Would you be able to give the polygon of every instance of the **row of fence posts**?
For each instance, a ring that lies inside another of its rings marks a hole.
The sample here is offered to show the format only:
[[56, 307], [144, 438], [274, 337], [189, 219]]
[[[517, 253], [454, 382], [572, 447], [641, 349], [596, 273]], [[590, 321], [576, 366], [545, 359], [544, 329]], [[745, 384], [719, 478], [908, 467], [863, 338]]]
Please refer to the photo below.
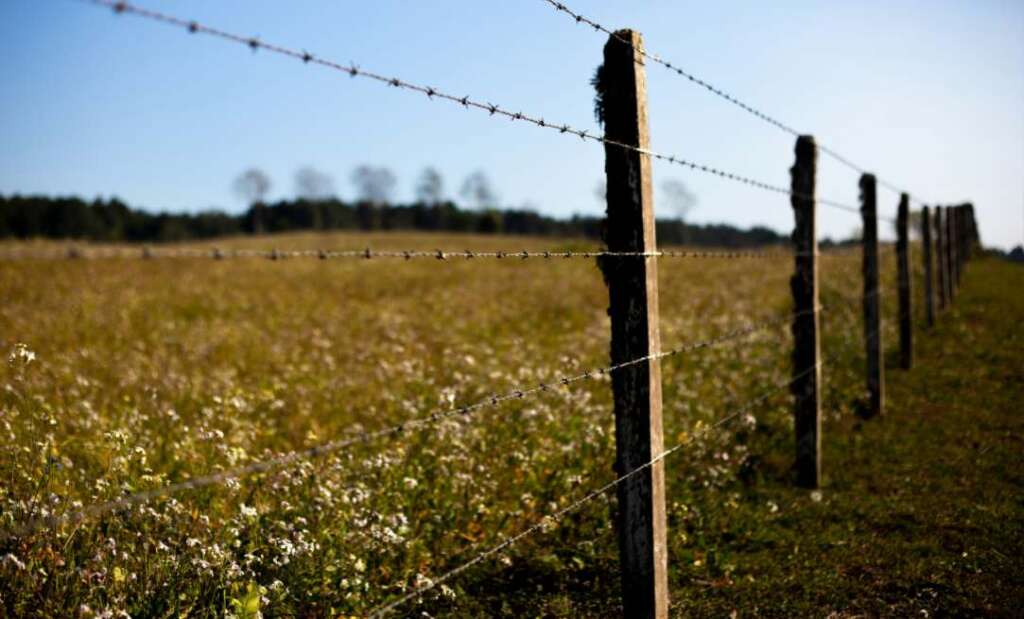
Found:
[[[663, 440], [657, 269], [657, 258], [648, 257], [638, 260], [602, 259], [599, 263], [608, 289], [611, 326], [610, 362], [614, 365], [648, 357], [646, 363], [630, 364], [611, 374], [616, 428], [615, 472], [620, 476], [642, 469], [617, 485], [618, 511], [617, 520], [624, 616], [666, 618], [669, 607]], [[607, 214], [605, 240], [609, 252], [656, 252], [651, 159], [644, 151], [650, 146], [641, 35], [631, 30], [621, 30], [608, 37], [599, 87], [606, 141]], [[796, 220], [792, 238], [796, 267], [790, 283], [794, 306], [792, 329], [794, 340], [792, 390], [796, 439], [795, 480], [800, 487], [816, 488], [821, 480], [821, 354], [819, 320], [818, 251], [816, 236], [816, 169], [818, 149], [812, 136], [799, 136], [795, 147], [796, 161], [791, 170], [791, 202]], [[977, 236], [972, 205], [936, 208], [934, 226], [927, 206], [922, 213], [925, 314], [930, 328], [937, 314], [934, 291], [938, 290], [938, 311], [949, 306], [956, 293], [962, 270]], [[868, 399], [864, 414], [869, 417], [884, 413], [884, 371], [880, 304], [876, 178], [866, 173], [859, 180], [863, 233], [863, 306]], [[913, 361], [909, 218], [909, 199], [905, 193], [900, 196], [897, 219], [897, 248], [900, 354], [900, 367], [909, 370]]]

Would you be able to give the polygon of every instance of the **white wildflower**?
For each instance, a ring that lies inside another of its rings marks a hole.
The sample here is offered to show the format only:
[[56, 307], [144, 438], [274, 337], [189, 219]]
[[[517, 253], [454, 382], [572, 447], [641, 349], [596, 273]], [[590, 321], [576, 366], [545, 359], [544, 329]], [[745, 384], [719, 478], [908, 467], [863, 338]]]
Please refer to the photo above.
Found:
[[36, 360], [36, 354], [32, 351], [23, 343], [17, 343], [9, 355], [8, 360], [9, 364], [13, 364], [19, 361], [26, 365], [27, 365]]

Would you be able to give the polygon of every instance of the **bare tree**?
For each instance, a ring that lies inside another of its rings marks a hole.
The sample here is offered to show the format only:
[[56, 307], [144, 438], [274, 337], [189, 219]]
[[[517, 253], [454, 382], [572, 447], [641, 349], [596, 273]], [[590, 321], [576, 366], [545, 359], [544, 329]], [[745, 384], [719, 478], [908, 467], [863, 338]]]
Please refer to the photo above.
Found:
[[374, 206], [380, 206], [386, 204], [391, 200], [397, 181], [396, 177], [391, 170], [385, 167], [376, 167], [362, 164], [353, 171], [351, 179], [357, 190], [358, 199]]
[[330, 199], [335, 196], [335, 185], [332, 177], [309, 166], [305, 166], [295, 172], [295, 188], [297, 196], [301, 199], [314, 202]]
[[692, 209], [696, 206], [697, 198], [682, 181], [675, 179], [668, 179], [663, 182], [661, 187], [665, 203], [670, 210], [675, 214], [678, 221], [684, 222]]
[[490, 181], [485, 172], [478, 170], [469, 175], [465, 180], [460, 190], [460, 195], [469, 203], [479, 210], [483, 210], [495, 207], [498, 201], [498, 197], [492, 186]]
[[250, 205], [262, 202], [271, 187], [271, 182], [268, 176], [261, 170], [254, 168], [250, 168], [237, 177], [233, 185], [235, 192]]
[[438, 170], [432, 167], [427, 167], [423, 171], [418, 182], [416, 190], [417, 199], [422, 203], [428, 205], [436, 205], [441, 203], [444, 198], [444, 187], [443, 178]]
[[272, 184], [267, 174], [256, 168], [250, 168], [237, 177], [233, 184], [234, 191], [250, 206], [253, 220], [253, 229], [256, 234], [262, 234], [265, 228], [264, 221], [265, 208], [264, 199], [269, 192]]

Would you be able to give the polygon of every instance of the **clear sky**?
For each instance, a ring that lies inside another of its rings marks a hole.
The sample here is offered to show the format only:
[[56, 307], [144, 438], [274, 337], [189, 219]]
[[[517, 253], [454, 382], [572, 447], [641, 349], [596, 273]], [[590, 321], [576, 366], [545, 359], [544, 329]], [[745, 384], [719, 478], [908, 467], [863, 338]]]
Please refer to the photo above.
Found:
[[[69, 0], [2, 0], [0, 15], [0, 192], [118, 196], [131, 204], [153, 209], [243, 208], [230, 189], [233, 178], [250, 165], [265, 169], [274, 180], [273, 198], [291, 196], [295, 169], [310, 164], [335, 176], [341, 197], [351, 197], [350, 170], [362, 163], [390, 166], [399, 177], [399, 199], [411, 199], [416, 177], [428, 164], [442, 170], [450, 194], [476, 168], [488, 172], [506, 206], [531, 205], [550, 214], [602, 213], [593, 189], [603, 177], [603, 150], [596, 144], [506, 120], [298, 62]], [[786, 122], [930, 203], [974, 201], [984, 241], [1005, 248], [1022, 242], [1024, 231], [1024, 2], [1009, 0], [702, 2], [599, 2], [575, 0], [568, 5], [610, 27], [631, 27], [643, 33], [647, 48]], [[136, 0], [140, 5], [373, 70], [595, 131], [589, 77], [599, 63], [605, 37], [573, 22], [540, 0], [349, 1], [345, 0]], [[655, 65], [648, 72], [652, 148], [787, 187], [793, 138]], [[657, 162], [654, 187], [670, 177], [685, 181], [700, 199], [690, 220], [792, 228], [787, 198]], [[819, 167], [819, 195], [857, 205], [857, 174], [822, 156]], [[844, 235], [859, 225], [857, 215], [822, 208], [821, 235]], [[880, 213], [893, 214], [898, 196], [880, 189]]]

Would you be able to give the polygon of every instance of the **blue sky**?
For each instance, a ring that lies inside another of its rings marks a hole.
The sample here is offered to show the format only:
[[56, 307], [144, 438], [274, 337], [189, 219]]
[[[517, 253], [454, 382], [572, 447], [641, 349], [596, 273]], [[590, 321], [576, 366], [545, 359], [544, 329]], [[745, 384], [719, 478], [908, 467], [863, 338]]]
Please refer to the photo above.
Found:
[[[443, 171], [450, 194], [474, 169], [486, 170], [507, 206], [530, 205], [550, 214], [602, 213], [593, 191], [604, 172], [601, 146], [340, 74], [87, 5], [73, 0], [4, 0], [0, 8], [0, 192], [115, 196], [150, 209], [191, 210], [213, 207], [236, 211], [244, 207], [231, 191], [232, 178], [251, 165], [265, 169], [274, 181], [273, 197], [292, 196], [294, 170], [308, 164], [334, 175], [341, 197], [351, 197], [350, 170], [362, 163], [390, 166], [400, 178], [399, 199], [410, 199], [418, 172], [429, 164]], [[571, 7], [611, 27], [631, 27], [643, 33], [647, 48], [805, 132], [928, 202], [974, 201], [985, 241], [1005, 248], [1021, 242], [1024, 234], [1024, 3], [1013, 0], [813, 2], [569, 2]], [[578, 25], [540, 0], [374, 1], [137, 0], [137, 4], [329, 58], [595, 131], [590, 80], [606, 37]], [[647, 75], [653, 149], [787, 186], [793, 138], [656, 66]], [[690, 220], [791, 229], [792, 217], [787, 198], [657, 162], [654, 187], [669, 177], [685, 181], [700, 199]], [[819, 195], [856, 205], [857, 174], [822, 156], [819, 168]], [[857, 215], [822, 208], [821, 235], [844, 235], [858, 225]], [[898, 196], [880, 189], [880, 212], [893, 213]]]

